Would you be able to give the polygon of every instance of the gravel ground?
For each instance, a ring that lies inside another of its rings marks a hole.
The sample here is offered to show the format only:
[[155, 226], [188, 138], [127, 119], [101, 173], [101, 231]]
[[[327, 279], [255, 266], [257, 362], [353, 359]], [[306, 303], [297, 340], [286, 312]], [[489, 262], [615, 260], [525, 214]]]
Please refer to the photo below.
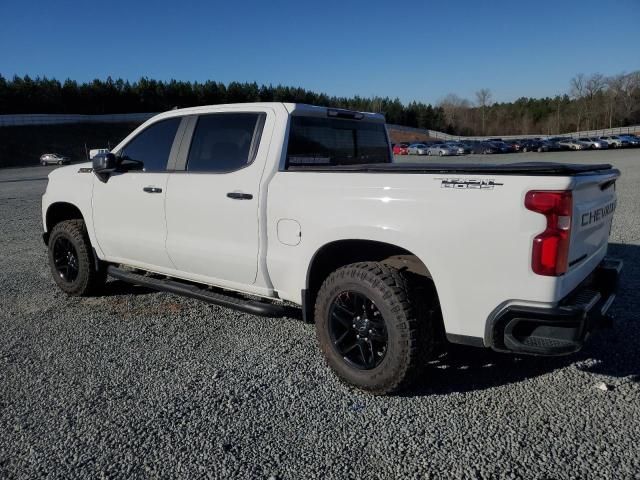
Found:
[[[553, 159], [557, 161], [612, 162], [624, 172], [618, 185], [619, 205], [611, 240], [611, 253], [625, 260], [621, 291], [613, 308], [617, 329], [600, 332], [580, 354], [558, 359], [520, 358], [459, 346], [428, 366], [417, 388], [396, 397], [374, 397], [342, 386], [323, 364], [316, 347], [313, 327], [297, 319], [260, 318], [184, 298], [110, 282], [105, 297], [68, 298], [55, 288], [47, 268], [45, 250], [40, 238], [40, 199], [47, 167], [0, 170], [0, 322], [0, 478], [153, 478], [158, 477], [271, 478], [412, 478], [435, 477], [498, 478], [640, 478], [640, 321], [640, 165], [640, 150], [507, 156], [501, 161]], [[596, 388], [602, 381], [610, 388], [606, 391]]]

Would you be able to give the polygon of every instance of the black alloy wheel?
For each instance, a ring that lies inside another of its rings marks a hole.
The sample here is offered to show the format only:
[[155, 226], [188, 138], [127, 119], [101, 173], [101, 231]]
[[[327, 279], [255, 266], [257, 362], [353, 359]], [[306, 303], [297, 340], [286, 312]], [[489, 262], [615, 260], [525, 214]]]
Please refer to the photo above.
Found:
[[404, 272], [379, 262], [358, 262], [341, 267], [329, 274], [322, 284], [316, 298], [314, 314], [316, 333], [320, 349], [328, 365], [343, 382], [375, 394], [389, 394], [406, 387], [415, 379], [426, 359], [434, 353], [438, 334], [439, 317], [431, 314], [428, 305], [433, 298], [431, 293], [423, 289], [420, 282]]
[[347, 364], [361, 370], [369, 370], [377, 367], [384, 359], [388, 345], [388, 335], [382, 315], [373, 301], [364, 295], [353, 291], [346, 291], [339, 294], [330, 306], [329, 334], [334, 348]]
[[106, 280], [106, 268], [94, 255], [83, 219], [69, 219], [56, 224], [50, 231], [48, 246], [48, 255], [51, 272], [55, 282], [61, 290], [70, 295], [76, 296], [85, 295], [97, 292], [104, 284]]
[[74, 282], [78, 276], [79, 270], [79, 261], [77, 252], [72, 243], [66, 237], [57, 237], [53, 246], [53, 255], [54, 265], [56, 272], [61, 279], [68, 283]]

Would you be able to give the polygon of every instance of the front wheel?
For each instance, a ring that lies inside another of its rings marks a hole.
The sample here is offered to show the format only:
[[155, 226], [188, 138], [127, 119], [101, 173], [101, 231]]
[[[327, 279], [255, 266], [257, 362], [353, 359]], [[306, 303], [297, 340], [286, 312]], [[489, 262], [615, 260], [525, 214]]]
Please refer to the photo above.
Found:
[[435, 336], [425, 327], [434, 323], [429, 319], [419, 319], [423, 294], [411, 297], [408, 279], [398, 270], [376, 262], [363, 262], [348, 265], [333, 272], [324, 282], [318, 294], [315, 307], [316, 333], [320, 348], [329, 366], [342, 381], [375, 394], [388, 394], [407, 386], [419, 370], [420, 360], [435, 349]]
[[103, 286], [106, 280], [106, 269], [96, 269], [96, 263], [85, 226], [84, 221], [79, 219], [74, 219], [61, 222], [55, 225], [51, 231], [48, 244], [48, 252], [50, 267], [54, 280], [60, 289], [71, 296], [81, 296], [93, 293]]

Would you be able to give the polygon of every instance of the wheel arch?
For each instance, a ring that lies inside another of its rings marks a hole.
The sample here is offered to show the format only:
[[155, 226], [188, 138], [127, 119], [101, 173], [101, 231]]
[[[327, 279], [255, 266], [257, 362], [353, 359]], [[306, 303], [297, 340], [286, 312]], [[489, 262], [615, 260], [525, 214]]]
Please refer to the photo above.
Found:
[[47, 208], [45, 216], [45, 227], [46, 229], [44, 238], [46, 243], [48, 243], [48, 237], [53, 227], [57, 224], [65, 220], [80, 219], [85, 220], [85, 219], [80, 209], [75, 205], [68, 202], [61, 201], [50, 204]]
[[303, 316], [307, 321], [311, 321], [317, 293], [322, 283], [330, 273], [343, 266], [353, 263], [365, 261], [374, 261], [383, 263], [398, 269], [407, 271], [433, 284], [433, 277], [427, 266], [417, 255], [402, 247], [387, 242], [361, 239], [342, 239], [327, 243], [317, 249], [308, 265], [305, 283], [305, 288], [302, 293], [302, 302]]

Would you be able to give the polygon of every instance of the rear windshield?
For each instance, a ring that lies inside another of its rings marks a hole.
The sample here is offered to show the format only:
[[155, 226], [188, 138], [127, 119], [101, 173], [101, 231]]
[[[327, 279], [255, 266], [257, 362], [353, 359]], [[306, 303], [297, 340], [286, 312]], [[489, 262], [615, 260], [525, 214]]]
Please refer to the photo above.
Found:
[[287, 167], [350, 165], [381, 163], [391, 163], [390, 151], [384, 124], [344, 119], [298, 116], [292, 116], [287, 155]]

